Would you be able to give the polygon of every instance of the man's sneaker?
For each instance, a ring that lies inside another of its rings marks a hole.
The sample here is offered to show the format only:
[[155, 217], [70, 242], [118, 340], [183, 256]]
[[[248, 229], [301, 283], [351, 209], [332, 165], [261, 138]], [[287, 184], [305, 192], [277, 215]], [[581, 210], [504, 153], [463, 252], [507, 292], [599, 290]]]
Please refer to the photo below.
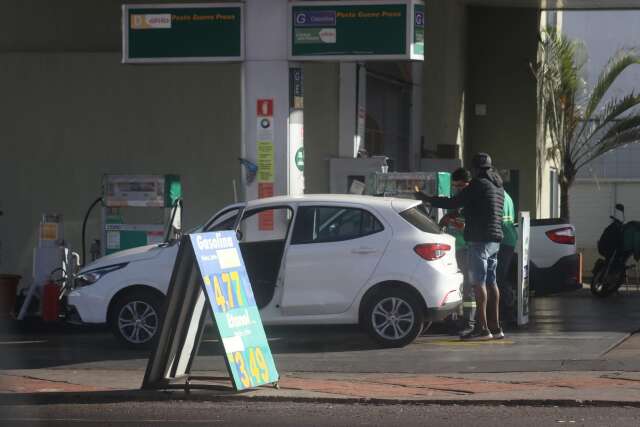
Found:
[[461, 340], [470, 341], [481, 341], [492, 340], [493, 336], [489, 330], [480, 330], [476, 329], [462, 336], [461, 335]]
[[467, 326], [467, 327], [460, 330], [458, 334], [460, 337], [461, 338], [465, 336], [470, 334], [475, 331], [475, 328], [472, 326]]
[[491, 331], [493, 338], [494, 339], [498, 340], [506, 338], [505, 337], [505, 335], [501, 327], [498, 328]]

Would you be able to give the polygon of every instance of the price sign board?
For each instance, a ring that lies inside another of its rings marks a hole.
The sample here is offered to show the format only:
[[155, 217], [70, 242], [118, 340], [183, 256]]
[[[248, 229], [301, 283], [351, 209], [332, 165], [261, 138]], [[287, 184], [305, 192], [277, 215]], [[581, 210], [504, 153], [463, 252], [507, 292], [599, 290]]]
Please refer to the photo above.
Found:
[[190, 237], [195, 257], [204, 285], [205, 293], [215, 321], [224, 350], [227, 363], [235, 388], [241, 390], [278, 381], [278, 375], [262, 323], [235, 234], [233, 231], [214, 232], [191, 234]]

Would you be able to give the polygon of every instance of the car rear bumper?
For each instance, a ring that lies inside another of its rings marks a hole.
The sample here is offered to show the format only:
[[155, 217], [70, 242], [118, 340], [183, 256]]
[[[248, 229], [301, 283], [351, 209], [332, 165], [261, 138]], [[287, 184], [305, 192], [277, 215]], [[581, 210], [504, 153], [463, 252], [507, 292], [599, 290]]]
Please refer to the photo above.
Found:
[[440, 307], [432, 308], [427, 309], [425, 316], [425, 320], [429, 321], [438, 322], [443, 320], [453, 313], [458, 313], [460, 307], [463, 301], [456, 301], [454, 302], [446, 303]]
[[580, 281], [580, 272], [581, 266], [579, 254], [574, 254], [563, 257], [553, 265], [547, 268], [539, 268], [532, 261], [531, 266], [530, 288], [537, 295], [541, 295], [571, 291], [582, 288], [582, 284]]

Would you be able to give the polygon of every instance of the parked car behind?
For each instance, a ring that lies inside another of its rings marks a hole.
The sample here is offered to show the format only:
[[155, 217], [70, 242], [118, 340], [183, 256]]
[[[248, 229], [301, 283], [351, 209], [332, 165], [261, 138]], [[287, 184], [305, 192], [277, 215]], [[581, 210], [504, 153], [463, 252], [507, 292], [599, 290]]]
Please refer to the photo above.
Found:
[[[239, 214], [243, 212], [239, 230], [240, 247], [263, 322], [268, 325], [359, 324], [384, 346], [397, 347], [407, 345], [419, 335], [425, 322], [443, 319], [461, 305], [462, 276], [456, 263], [454, 239], [443, 232], [426, 214], [420, 202], [413, 200], [344, 195], [309, 195], [298, 197], [275, 197], [231, 205], [218, 212], [197, 231], [216, 231], [232, 229]], [[138, 347], [151, 343], [158, 334], [163, 304], [177, 252], [177, 240], [163, 244], [141, 247], [104, 257], [83, 268], [65, 300], [70, 321], [86, 323], [108, 323], [116, 336], [127, 345]]]
[[530, 245], [530, 289], [537, 295], [542, 295], [571, 291], [582, 288], [581, 277], [581, 266], [580, 257], [577, 252], [575, 240], [575, 227], [564, 219], [556, 218], [544, 219], [531, 220]]

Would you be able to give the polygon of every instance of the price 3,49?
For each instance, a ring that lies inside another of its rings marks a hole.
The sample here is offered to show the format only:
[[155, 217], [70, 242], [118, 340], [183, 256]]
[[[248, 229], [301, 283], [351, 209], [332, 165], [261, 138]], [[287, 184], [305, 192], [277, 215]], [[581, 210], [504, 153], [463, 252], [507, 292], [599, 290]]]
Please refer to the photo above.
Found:
[[[255, 385], [268, 383], [270, 380], [270, 373], [268, 365], [261, 347], [253, 347], [241, 352], [236, 352], [231, 354], [229, 359], [234, 363], [240, 376], [240, 381], [245, 388]], [[248, 365], [246, 360], [248, 357]]]

